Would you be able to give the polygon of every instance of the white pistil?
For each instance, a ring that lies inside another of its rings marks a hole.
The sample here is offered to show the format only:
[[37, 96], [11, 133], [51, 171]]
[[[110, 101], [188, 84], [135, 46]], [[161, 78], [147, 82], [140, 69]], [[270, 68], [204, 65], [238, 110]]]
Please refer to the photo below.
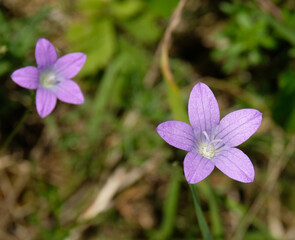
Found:
[[209, 159], [212, 159], [215, 155], [216, 153], [220, 151], [223, 145], [221, 139], [214, 139], [214, 136], [212, 136], [212, 140], [210, 140], [208, 133], [205, 131], [202, 132], [205, 137], [205, 139], [203, 142], [200, 138], [198, 149], [200, 154], [205, 157]]
[[212, 159], [213, 158], [215, 154], [215, 150], [213, 146], [214, 145], [208, 144], [203, 144], [205, 145], [201, 145], [200, 148], [200, 154], [209, 159]]
[[59, 80], [55, 73], [51, 71], [46, 71], [42, 73], [41, 72], [40, 81], [41, 85], [45, 88], [51, 88], [60, 82], [59, 81]]

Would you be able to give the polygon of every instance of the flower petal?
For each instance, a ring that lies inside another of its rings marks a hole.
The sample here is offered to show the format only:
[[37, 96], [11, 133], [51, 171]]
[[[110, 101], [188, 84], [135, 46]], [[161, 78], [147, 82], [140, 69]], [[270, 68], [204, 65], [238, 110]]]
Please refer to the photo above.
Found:
[[216, 133], [216, 139], [223, 139], [223, 143], [230, 147], [234, 147], [239, 145], [248, 139], [252, 135], [256, 132], [260, 125], [262, 120], [262, 113], [255, 109], [241, 109], [228, 114], [221, 120], [220, 124]]
[[56, 86], [55, 90], [54, 90], [56, 95], [58, 99], [64, 102], [74, 104], [83, 104], [84, 102], [84, 98], [83, 93], [82, 93], [78, 84], [71, 80], [64, 80]]
[[194, 145], [194, 136], [192, 127], [188, 124], [184, 122], [178, 121], [167, 121], [158, 125], [157, 130], [158, 134], [169, 144], [175, 147], [183, 150], [188, 151], [192, 150], [192, 149]]
[[230, 148], [230, 149], [223, 151], [218, 155], [214, 158], [215, 166], [225, 174], [231, 178], [238, 181], [247, 183], [249, 182], [253, 182], [255, 175], [255, 173], [253, 165], [251, 161], [245, 153], [244, 153], [240, 150], [236, 148]]
[[54, 64], [57, 59], [57, 54], [55, 49], [51, 42], [46, 39], [42, 38], [40, 39], [39, 39], [36, 45], [35, 52], [35, 56], [38, 67], [41, 68]]
[[70, 53], [58, 59], [55, 65], [55, 69], [58, 74], [67, 79], [71, 79], [73, 77], [80, 71], [84, 64], [86, 60], [86, 55], [83, 53]]
[[186, 156], [184, 160], [184, 171], [186, 180], [191, 184], [194, 184], [201, 181], [211, 174], [210, 173], [214, 170], [214, 163], [210, 160], [195, 152], [190, 151]]
[[189, 98], [188, 109], [189, 119], [191, 124], [193, 128], [199, 130], [199, 132], [207, 131], [207, 133], [212, 131], [218, 124], [220, 120], [220, 114], [218, 104], [216, 99], [213, 93], [207, 85], [203, 83], [199, 82], [192, 90]]
[[43, 118], [52, 112], [56, 104], [56, 96], [50, 90], [42, 88], [38, 88], [36, 94], [36, 105], [38, 114]]
[[39, 73], [37, 68], [35, 67], [29, 66], [17, 70], [12, 73], [11, 77], [14, 82], [20, 86], [29, 89], [36, 89], [39, 85]]

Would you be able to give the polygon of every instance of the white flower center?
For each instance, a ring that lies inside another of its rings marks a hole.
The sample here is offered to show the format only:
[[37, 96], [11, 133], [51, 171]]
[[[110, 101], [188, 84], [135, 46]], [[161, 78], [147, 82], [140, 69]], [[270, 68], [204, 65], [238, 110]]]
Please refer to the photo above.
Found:
[[40, 81], [41, 85], [45, 88], [51, 88], [60, 82], [57, 75], [52, 71], [47, 70], [47, 71], [42, 72], [40, 76]]
[[203, 131], [198, 142], [197, 149], [198, 153], [207, 158], [207, 159], [211, 159], [219, 152], [224, 148], [224, 144], [223, 144], [221, 139], [215, 139], [214, 136], [209, 137], [206, 131]]
[[215, 149], [213, 145], [211, 144], [201, 144], [200, 147], [200, 154], [209, 159], [212, 159], [214, 157], [215, 153]]

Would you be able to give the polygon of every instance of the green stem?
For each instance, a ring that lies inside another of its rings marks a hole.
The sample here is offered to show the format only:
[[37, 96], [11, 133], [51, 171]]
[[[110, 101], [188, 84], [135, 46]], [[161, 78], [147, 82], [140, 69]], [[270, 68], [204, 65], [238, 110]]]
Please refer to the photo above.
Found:
[[199, 199], [198, 198], [195, 188], [193, 184], [189, 184], [190, 189], [192, 193], [195, 209], [195, 210], [200, 227], [202, 235], [204, 240], [212, 240], [214, 239], [209, 229], [202, 211]]
[[33, 104], [31, 104], [26, 110], [19, 122], [18, 122], [16, 126], [10, 134], [6, 139], [2, 146], [0, 150], [0, 155], [1, 155], [13, 139], [20, 129], [27, 118], [31, 109]]

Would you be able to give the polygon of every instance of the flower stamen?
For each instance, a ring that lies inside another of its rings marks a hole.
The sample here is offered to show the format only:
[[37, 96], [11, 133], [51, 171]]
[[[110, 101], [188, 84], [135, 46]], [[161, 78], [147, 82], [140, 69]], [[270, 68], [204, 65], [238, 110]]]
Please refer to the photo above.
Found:
[[58, 79], [58, 77], [51, 71], [46, 71], [42, 73], [40, 77], [40, 81], [41, 85], [45, 88], [50, 88], [54, 86], [60, 82]]
[[211, 137], [212, 140], [210, 140], [210, 138], [207, 132], [205, 131], [202, 132], [202, 133], [205, 137], [204, 141], [199, 141], [198, 144], [199, 144], [198, 151], [201, 155], [209, 159], [212, 159], [215, 155], [215, 154], [221, 150], [219, 149], [223, 147], [222, 140], [220, 139], [214, 139], [214, 136]]

